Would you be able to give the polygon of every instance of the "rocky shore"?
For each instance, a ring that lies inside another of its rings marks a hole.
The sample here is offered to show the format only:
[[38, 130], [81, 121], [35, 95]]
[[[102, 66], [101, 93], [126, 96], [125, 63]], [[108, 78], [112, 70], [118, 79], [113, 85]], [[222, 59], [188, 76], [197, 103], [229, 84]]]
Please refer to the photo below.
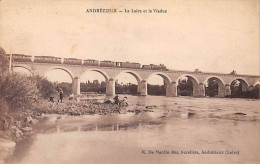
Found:
[[[97, 114], [104, 115], [115, 113], [116, 114], [121, 114], [123, 109], [128, 112], [133, 112], [140, 113], [140, 110], [126, 110], [126, 108], [122, 106], [116, 105], [109, 101], [105, 102], [98, 102], [95, 100], [86, 101], [82, 102], [72, 101], [65, 101], [61, 103], [56, 102], [52, 102], [45, 100], [39, 100], [34, 106], [31, 110], [27, 110], [24, 112], [20, 112], [8, 117], [10, 117], [10, 122], [7, 126], [5, 120], [0, 121], [2, 129], [0, 132], [0, 163], [4, 163], [4, 159], [10, 155], [11, 155], [14, 149], [17, 142], [25, 138], [32, 133], [35, 124], [36, 124], [47, 116], [51, 114], [66, 115], [74, 116], [89, 115]], [[150, 110], [142, 110], [145, 111], [152, 111]]]
[[91, 115], [95, 114], [104, 115], [115, 113], [116, 114], [121, 114], [127, 112], [133, 112], [137, 114], [141, 112], [154, 112], [150, 109], [153, 108], [150, 106], [143, 109], [133, 109], [126, 107], [116, 105], [110, 102], [100, 102], [93, 100], [81, 102], [71, 101], [66, 101], [62, 103], [52, 102], [45, 100], [41, 100], [34, 106], [32, 110], [28, 110], [25, 112], [21, 112], [12, 116], [12, 120], [7, 130], [2, 132], [1, 133], [0, 138], [4, 138], [13, 141], [18, 141], [27, 135], [26, 134], [33, 130], [33, 126], [39, 122], [44, 116], [49, 114], [68, 115], [72, 116]]

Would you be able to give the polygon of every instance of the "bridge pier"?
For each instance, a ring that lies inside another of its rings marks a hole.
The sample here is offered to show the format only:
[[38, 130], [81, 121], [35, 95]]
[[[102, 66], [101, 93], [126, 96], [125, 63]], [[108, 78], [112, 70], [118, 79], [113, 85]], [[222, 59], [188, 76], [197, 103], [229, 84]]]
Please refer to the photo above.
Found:
[[174, 82], [167, 84], [166, 89], [166, 97], [172, 97], [177, 96], [177, 87], [176, 82], [172, 81]]
[[140, 95], [143, 96], [147, 96], [147, 81], [146, 80], [142, 80], [140, 83], [140, 89], [139, 87], [140, 93]]
[[250, 91], [252, 91], [255, 87], [251, 85], [250, 85], [248, 89]]
[[217, 97], [225, 97], [225, 86], [223, 85], [224, 84], [219, 81], [218, 84], [218, 93]]
[[199, 83], [199, 92], [198, 96], [203, 97], [205, 97], [205, 87], [203, 83]]
[[259, 84], [257, 85], [255, 85], [254, 88], [257, 88], [258, 86], [258, 99], [260, 99], [260, 88]]
[[109, 96], [115, 96], [115, 80], [113, 78], [109, 78], [111, 79], [107, 80], [106, 87], [106, 95]]
[[72, 90], [74, 95], [80, 95], [80, 78], [79, 77], [75, 77], [73, 80], [72, 85]]
[[194, 84], [194, 81], [193, 84], [193, 96], [198, 97], [200, 95], [200, 91], [199, 86], [198, 84]]
[[140, 94], [141, 82], [138, 82], [137, 89], [137, 94]]
[[225, 96], [230, 95], [231, 95], [231, 89], [229, 84], [226, 84], [225, 87]]

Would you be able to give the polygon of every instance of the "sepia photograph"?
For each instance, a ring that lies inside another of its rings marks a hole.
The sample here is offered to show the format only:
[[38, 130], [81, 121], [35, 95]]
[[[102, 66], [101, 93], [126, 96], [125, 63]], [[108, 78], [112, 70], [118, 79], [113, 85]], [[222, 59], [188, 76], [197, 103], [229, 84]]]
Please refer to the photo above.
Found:
[[0, 164], [260, 164], [260, 35], [260, 0], [81, 0], [0, 0]]

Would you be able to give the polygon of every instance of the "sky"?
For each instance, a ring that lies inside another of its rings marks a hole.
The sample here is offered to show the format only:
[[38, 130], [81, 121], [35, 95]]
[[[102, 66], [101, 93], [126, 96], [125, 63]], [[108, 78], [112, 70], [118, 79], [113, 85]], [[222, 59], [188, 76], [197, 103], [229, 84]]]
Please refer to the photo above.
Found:
[[[70, 57], [85, 59], [89, 59], [137, 62], [143, 64], [164, 64], [171, 69], [192, 71], [197, 68], [206, 72], [214, 72], [229, 73], [233, 70], [236, 70], [238, 74], [248, 74], [259, 75], [260, 71], [259, 22], [259, 0], [167, 0], [163, 1], [155, 0], [145, 0], [141, 1], [133, 0], [128, 1], [124, 0], [102, 0], [98, 1], [90, 0], [65, 0], [61, 1], [57, 0], [0, 0], [0, 46], [4, 48], [7, 53], [18, 53], [32, 55], [45, 56]], [[162, 9], [167, 10], [167, 13], [91, 13], [86, 13], [86, 10], [92, 8], [115, 8], [119, 10], [130, 9], [138, 9], [142, 10], [149, 9]], [[57, 72], [52, 74], [57, 76]]]

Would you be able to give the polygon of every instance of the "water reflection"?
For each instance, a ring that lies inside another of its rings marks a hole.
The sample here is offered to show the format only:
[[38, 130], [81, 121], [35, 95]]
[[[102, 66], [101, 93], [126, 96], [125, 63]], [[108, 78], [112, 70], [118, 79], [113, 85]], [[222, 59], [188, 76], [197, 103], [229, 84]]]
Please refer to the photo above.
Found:
[[[155, 125], [164, 124], [165, 122], [161, 120], [159, 120], [164, 118], [165, 117], [160, 115], [162, 114], [157, 114], [158, 115], [154, 116], [156, 114], [147, 113], [142, 113], [144, 114], [140, 114], [140, 117], [136, 117], [134, 118], [128, 117], [128, 119], [125, 117], [121, 119], [115, 119], [111, 120], [111, 118], [106, 119], [109, 121], [103, 121], [108, 117], [104, 116], [101, 120], [99, 119], [96, 120], [96, 123], [93, 124], [88, 122], [86, 123], [82, 121], [86, 121], [85, 117], [84, 120], [79, 121], [78, 119], [74, 121], [78, 121], [80, 122], [69, 124], [67, 124], [65, 120], [60, 122], [58, 121], [55, 123], [56, 133], [65, 132], [71, 132], [76, 131], [80, 132], [87, 131], [114, 131], [132, 129], [136, 129], [140, 124]], [[54, 131], [50, 129], [48, 129], [48, 133], [53, 133]], [[115, 115], [115, 118], [117, 118], [117, 115]], [[40, 132], [38, 133], [42, 133], [42, 131]], [[111, 121], [108, 120], [110, 119]]]

